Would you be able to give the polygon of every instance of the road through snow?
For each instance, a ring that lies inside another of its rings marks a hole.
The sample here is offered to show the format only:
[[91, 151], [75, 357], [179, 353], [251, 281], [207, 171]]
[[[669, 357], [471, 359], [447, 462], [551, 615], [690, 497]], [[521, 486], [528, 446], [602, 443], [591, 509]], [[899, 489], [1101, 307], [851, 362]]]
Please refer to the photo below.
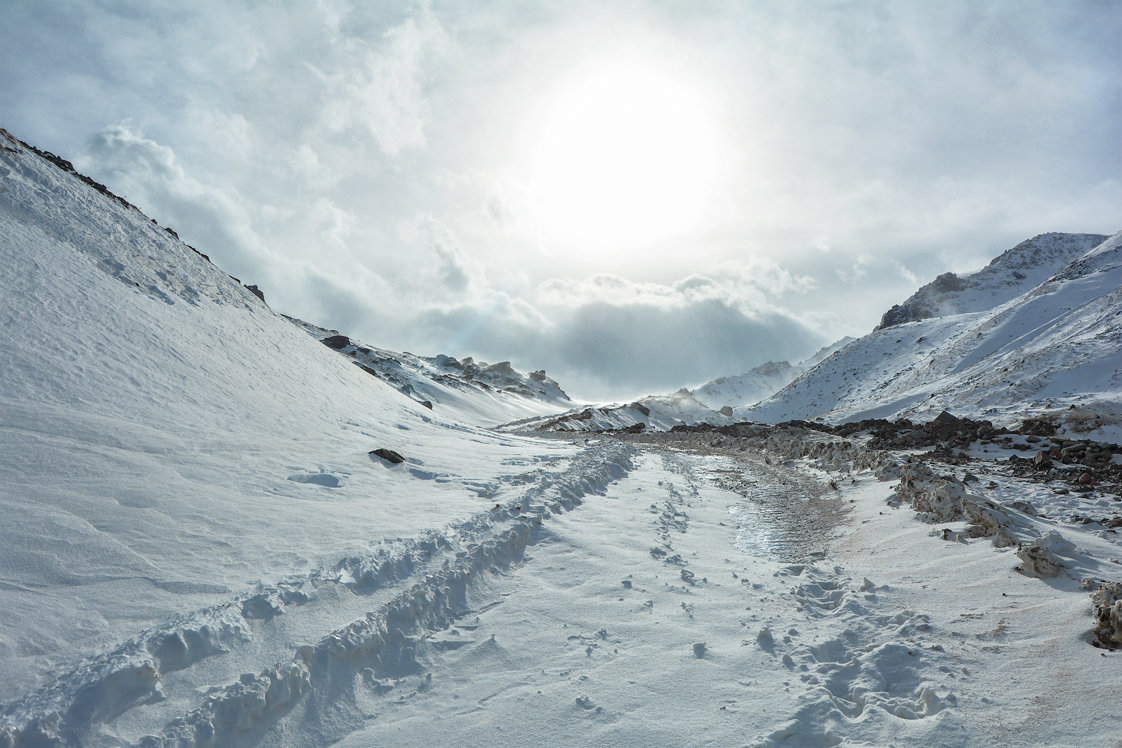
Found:
[[[946, 694], [925, 678], [934, 661], [924, 651], [925, 617], [895, 607], [870, 584], [825, 561], [830, 533], [814, 526], [797, 531], [776, 524], [761, 503], [804, 506], [811, 497], [789, 484], [767, 482], [758, 462], [754, 498], [719, 487], [736, 465], [742, 476], [750, 475], [750, 464], [730, 457], [651, 449], [635, 462], [638, 467], [604, 496], [544, 525], [519, 567], [494, 578], [474, 593], [478, 611], [439, 633], [422, 670], [371, 705], [371, 722], [343, 744], [599, 745], [766, 744], [792, 737], [800, 744], [830, 744], [841, 735], [876, 740], [907, 737], [918, 740], [931, 731], [923, 718], [940, 716]], [[751, 546], [748, 539], [777, 540], [777, 544]], [[821, 563], [791, 563], [793, 554]]]
[[[1085, 642], [1086, 598], [1040, 597], [1040, 581], [1007, 572], [1007, 559], [987, 544], [944, 543], [907, 511], [887, 507], [890, 487], [867, 473], [817, 473], [809, 464], [730, 448], [630, 444], [607, 437], [589, 441], [563, 467], [555, 464], [506, 479], [493, 508], [453, 525], [285, 581], [145, 634], [6, 708], [7, 744], [23, 745], [51, 735], [64, 744], [133, 745], [775, 745], [1024, 743], [1075, 744], [1083, 730], [1109, 735], [1109, 718], [1092, 708], [1100, 653]], [[1045, 651], [1058, 668], [1030, 663]]]

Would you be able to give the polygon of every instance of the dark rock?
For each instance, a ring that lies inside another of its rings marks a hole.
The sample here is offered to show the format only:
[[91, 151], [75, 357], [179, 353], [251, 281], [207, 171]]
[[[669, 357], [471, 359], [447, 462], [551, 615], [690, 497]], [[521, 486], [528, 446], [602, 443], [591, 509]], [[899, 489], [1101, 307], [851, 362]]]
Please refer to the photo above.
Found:
[[1040, 436], [1051, 436], [1055, 434], [1057, 427], [1054, 421], [1043, 417], [1035, 418], [1026, 419], [1018, 430], [1021, 434]]
[[400, 454], [395, 451], [384, 448], [379, 448], [369, 452], [369, 455], [378, 457], [392, 464], [399, 464], [405, 462], [405, 458]]
[[263, 293], [257, 285], [245, 285], [246, 289], [248, 290], [256, 296], [263, 302], [265, 302], [265, 298]]
[[321, 340], [322, 343], [332, 349], [339, 350], [352, 344], [350, 340], [346, 335], [333, 335]]
[[946, 426], [956, 426], [961, 423], [961, 419], [957, 418], [944, 409], [934, 420], [933, 423]]
[[1035, 455], [1032, 461], [1035, 468], [1040, 469], [1048, 469], [1051, 465], [1051, 459], [1049, 453], [1046, 451], [1041, 451]]

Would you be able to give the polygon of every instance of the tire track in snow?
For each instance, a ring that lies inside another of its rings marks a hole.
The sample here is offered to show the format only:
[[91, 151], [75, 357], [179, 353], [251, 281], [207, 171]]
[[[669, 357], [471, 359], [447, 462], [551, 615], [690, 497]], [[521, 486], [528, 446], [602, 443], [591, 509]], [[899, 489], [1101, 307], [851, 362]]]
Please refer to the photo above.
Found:
[[[539, 472], [535, 481], [519, 488], [517, 496], [465, 521], [370, 555], [345, 558], [332, 568], [277, 584], [136, 638], [109, 653], [86, 660], [59, 680], [3, 707], [0, 713], [0, 746], [89, 744], [121, 745], [122, 739], [106, 726], [130, 712], [165, 701], [165, 677], [241, 647], [253, 639], [255, 621], [268, 620], [313, 601], [315, 588], [335, 583], [365, 594], [417, 580], [376, 610], [324, 636], [316, 644], [299, 647], [294, 656], [208, 693], [199, 705], [171, 721], [157, 734], [139, 739], [139, 746], [253, 743], [306, 696], [323, 713], [344, 702], [355, 674], [369, 682], [411, 667], [418, 632], [439, 630], [466, 613], [466, 592], [485, 571], [504, 569], [517, 562], [542, 522], [579, 506], [587, 495], [599, 493], [632, 470], [633, 447], [614, 443], [598, 445], [579, 454], [562, 473]], [[320, 741], [348, 732], [345, 704], [337, 721], [324, 719]]]

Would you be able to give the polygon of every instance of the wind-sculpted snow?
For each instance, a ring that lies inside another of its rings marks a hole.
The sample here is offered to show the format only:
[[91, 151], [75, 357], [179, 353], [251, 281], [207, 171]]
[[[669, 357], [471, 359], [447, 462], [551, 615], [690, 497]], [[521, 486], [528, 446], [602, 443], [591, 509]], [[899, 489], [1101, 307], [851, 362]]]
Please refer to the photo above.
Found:
[[[513, 484], [514, 496], [464, 521], [365, 556], [346, 557], [332, 567], [273, 586], [142, 635], [111, 652], [87, 660], [56, 681], [4, 707], [0, 717], [0, 745], [115, 745], [120, 740], [106, 727], [126, 713], [177, 696], [166, 692], [162, 681], [209, 658], [233, 657], [232, 652], [251, 645], [261, 624], [307, 604], [331, 586], [342, 586], [354, 594], [368, 596], [394, 585], [405, 588], [373, 612], [325, 635], [317, 643], [298, 647], [292, 659], [244, 675], [180, 717], [172, 719], [159, 734], [139, 739], [139, 745], [226, 744], [253, 736], [258, 739], [302, 698], [335, 700], [356, 674], [368, 679], [385, 678], [415, 666], [414, 652], [425, 632], [439, 631], [467, 610], [466, 592], [483, 573], [515, 564], [534, 538], [540, 523], [579, 506], [591, 494], [599, 493], [632, 469], [633, 448], [620, 444], [584, 452], [561, 474], [543, 472], [526, 485]], [[346, 731], [355, 727], [345, 721], [335, 725], [318, 724], [316, 729]]]

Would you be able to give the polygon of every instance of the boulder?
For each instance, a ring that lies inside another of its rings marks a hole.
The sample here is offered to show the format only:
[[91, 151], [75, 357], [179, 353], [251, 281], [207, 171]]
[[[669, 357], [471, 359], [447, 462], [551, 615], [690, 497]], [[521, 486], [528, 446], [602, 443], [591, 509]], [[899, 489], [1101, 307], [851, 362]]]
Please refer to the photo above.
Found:
[[321, 340], [322, 343], [328, 347], [336, 350], [340, 350], [352, 344], [350, 340], [346, 335], [333, 335]]
[[399, 464], [405, 462], [405, 458], [398, 452], [384, 448], [379, 448], [369, 452], [370, 456], [380, 458], [385, 461], [392, 464]]

